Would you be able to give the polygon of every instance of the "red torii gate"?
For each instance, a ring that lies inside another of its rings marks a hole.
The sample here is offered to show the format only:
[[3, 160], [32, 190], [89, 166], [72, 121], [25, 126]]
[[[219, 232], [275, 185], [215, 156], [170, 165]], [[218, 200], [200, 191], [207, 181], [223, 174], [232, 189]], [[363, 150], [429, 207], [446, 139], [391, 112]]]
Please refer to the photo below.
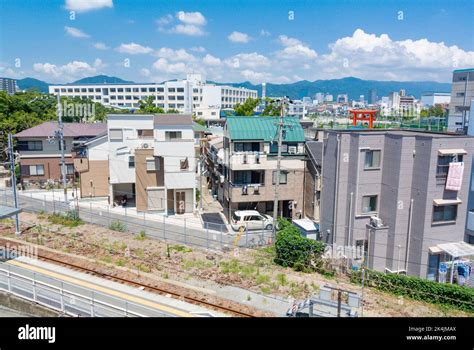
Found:
[[350, 116], [351, 114], [350, 118], [352, 118], [352, 122], [353, 126], [356, 126], [358, 121], [367, 122], [368, 122], [369, 126], [369, 128], [373, 128], [373, 123], [376, 119], [376, 116], [377, 110], [349, 110]]

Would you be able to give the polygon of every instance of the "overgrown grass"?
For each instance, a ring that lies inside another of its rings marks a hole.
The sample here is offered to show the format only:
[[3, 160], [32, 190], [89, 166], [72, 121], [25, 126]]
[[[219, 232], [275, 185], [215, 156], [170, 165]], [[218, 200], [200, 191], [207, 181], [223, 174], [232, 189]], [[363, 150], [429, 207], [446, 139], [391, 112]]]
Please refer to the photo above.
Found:
[[125, 232], [127, 229], [126, 225], [120, 221], [116, 220], [117, 221], [113, 221], [109, 226], [109, 229], [114, 231], [121, 232]]
[[48, 221], [52, 224], [60, 225], [72, 228], [84, 224], [84, 222], [80, 219], [75, 211], [70, 211], [63, 214], [59, 214], [55, 213], [48, 216]]
[[147, 238], [146, 233], [146, 231], [145, 230], [141, 230], [135, 237], [136, 240], [141, 241], [145, 240]]
[[184, 253], [188, 253], [192, 252], [192, 249], [189, 248], [179, 244], [177, 245], [172, 245], [169, 247], [170, 251], [174, 251]]

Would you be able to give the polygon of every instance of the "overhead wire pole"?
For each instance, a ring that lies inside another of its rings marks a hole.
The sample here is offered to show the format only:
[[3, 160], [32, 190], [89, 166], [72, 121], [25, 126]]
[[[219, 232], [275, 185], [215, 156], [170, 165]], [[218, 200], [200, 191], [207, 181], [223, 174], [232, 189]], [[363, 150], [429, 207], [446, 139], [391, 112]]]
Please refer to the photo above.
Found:
[[64, 194], [64, 202], [67, 203], [67, 185], [66, 174], [65, 155], [64, 132], [63, 133], [64, 126], [62, 122], [62, 110], [60, 100], [60, 95], [58, 92], [57, 97], [57, 102], [58, 106], [57, 110], [58, 118], [58, 131], [57, 131], [59, 138], [61, 153], [61, 169], [62, 179]]
[[278, 125], [278, 143], [277, 162], [277, 166], [275, 184], [275, 189], [273, 217], [272, 235], [273, 240], [275, 239], [278, 214], [279, 192], [281, 165], [281, 153], [283, 134], [285, 107], [286, 98], [282, 98], [281, 102], [281, 106], [280, 119]]
[[[13, 148], [13, 138], [11, 133], [9, 133], [8, 136], [8, 151], [10, 163], [11, 179], [11, 183], [13, 194], [14, 202], [14, 206], [17, 210], [18, 208], [18, 204], [16, 188], [16, 181], [15, 164], [15, 160]], [[15, 215], [15, 219], [16, 235], [20, 235], [20, 230], [19, 217], [18, 213], [16, 214]]]

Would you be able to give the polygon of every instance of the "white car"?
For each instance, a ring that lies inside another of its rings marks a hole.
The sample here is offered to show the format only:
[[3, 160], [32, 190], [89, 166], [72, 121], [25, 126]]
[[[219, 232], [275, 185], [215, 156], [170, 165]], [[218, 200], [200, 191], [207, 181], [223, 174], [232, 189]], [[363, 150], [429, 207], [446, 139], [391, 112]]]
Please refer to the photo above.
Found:
[[233, 230], [237, 231], [241, 229], [241, 228], [251, 230], [273, 230], [273, 218], [267, 215], [259, 213], [258, 211], [252, 210], [244, 210], [242, 211], [235, 211], [232, 215], [231, 222], [231, 226]]

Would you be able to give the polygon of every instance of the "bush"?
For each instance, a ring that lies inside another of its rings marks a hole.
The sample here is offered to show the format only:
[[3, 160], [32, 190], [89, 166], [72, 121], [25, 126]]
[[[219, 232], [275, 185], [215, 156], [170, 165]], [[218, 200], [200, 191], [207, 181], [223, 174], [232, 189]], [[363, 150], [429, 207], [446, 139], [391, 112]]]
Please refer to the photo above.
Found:
[[303, 237], [298, 229], [286, 219], [279, 219], [278, 224], [279, 229], [276, 237], [275, 248], [276, 256], [274, 260], [276, 264], [286, 267], [291, 267], [298, 271], [317, 270], [320, 266], [319, 260], [325, 248], [325, 244], [322, 242], [316, 241]]
[[126, 230], [127, 229], [125, 224], [117, 220], [117, 221], [112, 222], [109, 226], [109, 229], [115, 231], [121, 232], [125, 232]]
[[[388, 292], [400, 296], [405, 296], [412, 299], [431, 303], [452, 306], [464, 311], [470, 312], [474, 312], [474, 288], [463, 287], [453, 284], [441, 283], [424, 279], [418, 277], [395, 274], [387, 274], [370, 270], [366, 270], [367, 275], [366, 280], [367, 285], [375, 288], [381, 291]], [[361, 283], [362, 279], [361, 271], [354, 271], [351, 275], [351, 281]]]

